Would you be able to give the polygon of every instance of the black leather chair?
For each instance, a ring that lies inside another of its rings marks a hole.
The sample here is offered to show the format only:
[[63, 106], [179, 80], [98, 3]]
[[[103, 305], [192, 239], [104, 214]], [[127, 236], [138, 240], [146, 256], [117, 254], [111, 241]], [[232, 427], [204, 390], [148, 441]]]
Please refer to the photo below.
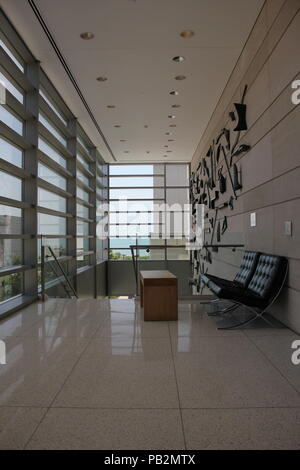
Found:
[[[224, 300], [232, 300], [231, 297], [230, 290], [235, 287], [242, 289], [246, 289], [250, 282], [256, 269], [260, 254], [259, 252], [249, 251], [245, 251], [241, 262], [239, 270], [235, 277], [232, 281], [208, 274], [201, 275], [201, 280], [210, 290], [216, 294], [218, 298], [217, 301]], [[240, 305], [236, 302], [232, 302], [227, 308], [210, 313], [211, 316], [221, 313], [226, 313], [234, 310]]]
[[254, 314], [250, 318], [245, 321], [239, 323], [228, 327], [218, 328], [221, 329], [231, 329], [246, 325], [258, 318], [263, 318], [267, 323], [271, 324], [264, 316], [267, 310], [275, 301], [283, 288], [287, 277], [288, 269], [288, 263], [287, 259], [279, 256], [264, 254], [260, 254], [256, 268], [247, 288], [240, 286], [235, 283], [223, 285], [211, 282], [209, 288], [219, 297], [225, 298], [234, 301], [237, 306], [243, 306]]

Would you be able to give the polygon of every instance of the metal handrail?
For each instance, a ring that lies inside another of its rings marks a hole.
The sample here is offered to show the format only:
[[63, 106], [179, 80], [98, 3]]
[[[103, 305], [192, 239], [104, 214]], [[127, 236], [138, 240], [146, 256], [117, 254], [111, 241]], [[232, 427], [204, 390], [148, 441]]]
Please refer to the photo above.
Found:
[[[57, 277], [57, 278], [62, 277], [68, 286], [74, 297], [78, 298], [77, 292], [74, 287], [70, 281], [68, 276], [60, 262], [56, 256], [52, 248], [49, 246], [42, 245], [41, 250], [41, 292], [42, 300], [45, 301], [45, 264], [47, 256], [46, 257], [45, 252], [46, 248], [48, 248], [52, 257], [53, 257], [55, 264], [59, 269], [61, 273], [61, 277], [52, 264], [53, 263], [49, 263], [52, 270]], [[70, 292], [66, 288], [63, 282], [62, 283], [64, 289], [70, 298]]]

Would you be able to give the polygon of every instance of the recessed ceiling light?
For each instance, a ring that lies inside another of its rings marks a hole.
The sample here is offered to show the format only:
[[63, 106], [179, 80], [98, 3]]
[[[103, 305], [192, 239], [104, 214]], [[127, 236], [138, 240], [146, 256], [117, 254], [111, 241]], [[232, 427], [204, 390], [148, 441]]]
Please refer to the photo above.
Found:
[[114, 125], [115, 128], [121, 128], [121, 125]]
[[190, 38], [194, 36], [194, 32], [191, 30], [185, 30], [181, 32], [180, 35], [183, 38]]
[[126, 142], [126, 140], [125, 139], [121, 139], [120, 142]]
[[171, 91], [169, 94], [173, 96], [178, 96], [179, 94], [179, 92], [177, 91]]
[[187, 79], [185, 78], [187, 77], [183, 75], [179, 75], [175, 77], [175, 80], [180, 81]]
[[168, 150], [165, 152], [169, 153], [172, 153], [172, 150]]
[[149, 150], [145, 152], [148, 154], [151, 152]]
[[174, 56], [172, 60], [175, 62], [180, 63], [182, 63], [184, 60], [185, 62], [185, 57], [181, 56], [175, 56], [175, 58]]
[[104, 82], [108, 80], [108, 78], [104, 76], [99, 76], [98, 78], [97, 76], [97, 81], [102, 82]]
[[174, 142], [174, 139], [168, 139], [168, 142]]
[[179, 108], [182, 106], [178, 104], [174, 104], [170, 107], [175, 108]]
[[168, 127], [175, 128], [176, 126], [176, 124], [172, 124]]
[[110, 109], [115, 109], [115, 105], [107, 105], [107, 108]]
[[167, 132], [164, 134], [169, 136], [173, 134], [170, 132]]
[[85, 33], [81, 33], [80, 36], [82, 39], [87, 40], [93, 39], [95, 37], [93, 33], [91, 32], [83, 32]]
[[175, 115], [168, 115], [168, 118], [173, 119], [177, 118], [176, 117]]
[[164, 145], [165, 148], [168, 148], [168, 145]]

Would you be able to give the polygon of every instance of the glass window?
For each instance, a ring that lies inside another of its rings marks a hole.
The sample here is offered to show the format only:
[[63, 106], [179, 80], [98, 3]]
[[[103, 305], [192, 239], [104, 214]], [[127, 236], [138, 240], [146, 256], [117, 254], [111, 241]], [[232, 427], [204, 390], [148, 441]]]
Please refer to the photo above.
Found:
[[0, 234], [22, 234], [22, 210], [18, 208], [12, 207], [13, 206], [0, 205]]
[[185, 204], [186, 206], [189, 202], [189, 189], [179, 188], [173, 188], [171, 189], [167, 189], [166, 192], [166, 198], [167, 204], [171, 205], [170, 206], [178, 204], [178, 210], [183, 210]]
[[62, 113], [60, 111], [57, 106], [49, 96], [47, 92], [42, 88], [40, 88], [39, 92], [42, 97], [47, 103], [49, 106], [54, 112], [66, 127], [68, 123], [67, 121], [64, 117]]
[[89, 238], [79, 237], [77, 239], [77, 252], [85, 252], [89, 251]]
[[164, 165], [160, 164], [157, 164], [153, 165], [110, 165], [110, 176], [116, 175], [120, 176], [121, 175], [159, 175], [159, 174], [163, 175], [164, 173]]
[[87, 218], [88, 220], [89, 216], [89, 208], [80, 204], [77, 204], [77, 215], [78, 217]]
[[0, 302], [2, 302], [19, 295], [22, 294], [23, 290], [23, 274], [21, 273], [15, 273], [9, 275], [0, 277]]
[[83, 139], [79, 136], [78, 135], [77, 140], [85, 150], [88, 154], [90, 154], [90, 150], [86, 144], [85, 143]]
[[110, 177], [110, 186], [111, 188], [120, 187], [132, 187], [148, 187], [163, 186], [164, 184], [164, 179], [163, 177], [155, 176], [150, 176], [144, 177]]
[[2, 120], [7, 126], [11, 128], [17, 133], [21, 135], [23, 135], [23, 122], [18, 118], [11, 112], [6, 109], [2, 104], [0, 107], [0, 120]]
[[23, 167], [23, 151], [4, 138], [0, 137], [0, 158], [1, 158], [16, 166], [21, 167]]
[[89, 236], [89, 222], [77, 221], [77, 235]]
[[166, 185], [169, 186], [189, 186], [189, 166], [187, 165], [181, 164], [179, 165], [173, 164], [171, 165], [166, 165]]
[[[49, 239], [43, 237], [43, 245], [47, 247], [50, 246], [54, 252], [54, 254], [58, 257], [65, 256], [67, 253], [67, 239], [63, 238], [47, 238]], [[38, 243], [38, 255], [39, 261], [41, 258], [41, 241], [39, 238]], [[49, 250], [46, 250], [46, 254], [48, 255], [50, 254]]]
[[124, 198], [131, 199], [164, 199], [164, 190], [162, 189], [111, 189], [110, 192], [110, 198], [113, 199], [120, 199]]
[[56, 162], [65, 168], [67, 168], [67, 162], [65, 158], [49, 144], [48, 145], [47, 141], [40, 137], [38, 139], [38, 148]]
[[66, 212], [66, 198], [63, 197], [56, 194], [52, 192], [50, 192], [42, 188], [38, 188], [38, 205], [46, 208], [62, 212]]
[[58, 174], [58, 173], [46, 166], [39, 162], [38, 167], [38, 176], [42, 179], [46, 180], [49, 183], [53, 184], [53, 185], [58, 187], [61, 189], [66, 190], [67, 185], [67, 181], [66, 178]]
[[0, 267], [10, 267], [23, 264], [23, 240], [17, 239], [0, 239]]
[[89, 164], [83, 156], [79, 153], [77, 153], [77, 158], [78, 160], [85, 168], [89, 170], [90, 168]]
[[5, 87], [17, 100], [23, 104], [24, 102], [24, 94], [17, 86], [13, 84], [13, 80], [10, 78], [8, 78], [8, 74], [3, 74], [0, 69], [0, 83], [3, 83]]
[[0, 196], [21, 201], [22, 199], [22, 180], [7, 173], [2, 171], [0, 171]]
[[83, 174], [80, 170], [77, 170], [77, 178], [85, 184], [85, 185], [89, 186], [89, 178]]
[[88, 266], [90, 262], [90, 256], [88, 255], [84, 255], [86, 256], [78, 256], [77, 259], [77, 267], [78, 269], [84, 267], [84, 266]]
[[77, 186], [77, 197], [83, 200], [84, 201], [89, 202], [89, 193], [84, 190], [81, 188]]
[[39, 115], [39, 121], [47, 128], [49, 132], [51, 132], [56, 139], [64, 146], [67, 147], [67, 141], [61, 132], [46, 118], [44, 114], [40, 112]]
[[38, 234], [53, 235], [65, 235], [66, 233], [66, 218], [40, 213], [38, 215]]
[[25, 70], [24, 66], [21, 60], [16, 52], [8, 42], [7, 40], [3, 38], [3, 35], [1, 39], [0, 37], [0, 46], [7, 54], [10, 58], [21, 71], [24, 72]]

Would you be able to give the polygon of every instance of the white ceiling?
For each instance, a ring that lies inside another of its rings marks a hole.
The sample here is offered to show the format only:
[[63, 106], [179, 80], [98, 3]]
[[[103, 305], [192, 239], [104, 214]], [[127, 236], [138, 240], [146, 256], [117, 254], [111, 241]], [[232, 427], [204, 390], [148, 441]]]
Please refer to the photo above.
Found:
[[[117, 160], [121, 162], [190, 161], [261, 8], [264, 0], [55, 0], [35, 0], [36, 4], [75, 78]], [[43, 68], [107, 161], [113, 160], [96, 128], [87, 113], [35, 16], [27, 0], [0, 0], [0, 4], [37, 59], [41, 61]], [[180, 38], [180, 32], [186, 29], [195, 31], [194, 37], [187, 39]], [[94, 40], [83, 41], [79, 34], [86, 31], [94, 32]], [[175, 63], [171, 59], [180, 54], [187, 59], [182, 63]], [[174, 76], [184, 74], [187, 78], [183, 81], [175, 81]], [[99, 76], [107, 76], [108, 80], [102, 83], [95, 80]], [[179, 96], [169, 96], [170, 90], [179, 90]], [[180, 109], [172, 109], [171, 104], [181, 104]], [[168, 114], [176, 114], [176, 119], [169, 119]], [[106, 105], [115, 105], [116, 109], [108, 109]], [[169, 128], [169, 124], [177, 124], [174, 129]], [[169, 131], [173, 134], [169, 137], [164, 134]], [[126, 139], [127, 143], [121, 143], [119, 139]], [[175, 142], [167, 142], [171, 137]], [[122, 125], [121, 129], [113, 126]]]

